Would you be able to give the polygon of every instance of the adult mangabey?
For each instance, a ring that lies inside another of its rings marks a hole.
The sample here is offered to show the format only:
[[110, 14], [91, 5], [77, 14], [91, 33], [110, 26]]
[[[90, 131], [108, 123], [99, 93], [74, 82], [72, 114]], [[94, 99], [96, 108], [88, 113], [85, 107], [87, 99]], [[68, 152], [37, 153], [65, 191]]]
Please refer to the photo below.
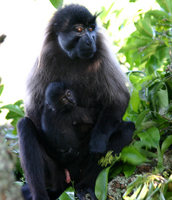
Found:
[[[115, 153], [119, 153], [124, 146], [130, 143], [134, 129], [134, 125], [131, 121], [122, 123], [122, 118], [128, 105], [129, 99], [129, 94], [126, 85], [125, 77], [114, 57], [113, 53], [107, 44], [107, 40], [98, 27], [96, 23], [96, 15], [92, 15], [85, 7], [79, 5], [71, 4], [57, 11], [52, 18], [47, 28], [46, 36], [40, 56], [32, 70], [28, 79], [27, 88], [27, 97], [25, 101], [26, 117], [22, 119], [18, 124], [18, 130], [20, 145], [20, 151], [21, 161], [29, 187], [24, 187], [23, 191], [25, 199], [42, 200], [56, 199], [69, 185], [65, 180], [64, 168], [53, 159], [45, 149], [46, 145], [40, 142], [42, 138], [41, 129], [41, 118], [44, 107], [44, 96], [46, 87], [52, 82], [56, 82], [60, 81], [69, 82], [76, 93], [78, 106], [88, 108], [98, 108], [98, 113], [95, 125], [90, 134], [90, 140], [85, 142], [79, 151], [84, 152], [84, 149], [89, 149], [90, 155], [99, 154], [104, 154], [111, 148]], [[101, 169], [101, 168], [92, 161], [81, 156], [78, 163], [78, 159], [70, 163], [69, 170], [73, 178], [78, 198], [84, 200], [86, 193], [90, 193], [90, 198], [93, 200], [97, 199], [94, 193], [94, 189], [95, 181]], [[77, 167], [82, 171], [81, 176], [75, 175], [78, 170]], [[51, 154], [55, 153], [52, 150]]]

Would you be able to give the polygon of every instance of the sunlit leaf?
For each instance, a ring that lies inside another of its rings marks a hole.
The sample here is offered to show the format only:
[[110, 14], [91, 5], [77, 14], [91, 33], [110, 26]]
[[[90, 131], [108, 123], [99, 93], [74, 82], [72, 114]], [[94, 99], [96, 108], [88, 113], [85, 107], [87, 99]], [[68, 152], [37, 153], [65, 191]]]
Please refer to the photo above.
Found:
[[138, 165], [143, 163], [147, 161], [148, 161], [146, 157], [145, 157], [135, 148], [131, 146], [132, 147], [124, 147], [121, 154], [121, 159], [125, 162], [127, 162], [133, 165]]
[[138, 136], [139, 136], [141, 140], [146, 142], [148, 147], [150, 148], [152, 147], [157, 148], [158, 144], [159, 144], [160, 136], [159, 130], [155, 127], [152, 127], [148, 129], [144, 132], [138, 134]]
[[166, 153], [165, 152], [172, 143], [172, 135], [169, 136], [164, 140], [162, 144], [161, 149], [162, 154]]
[[135, 26], [139, 32], [145, 36], [150, 37], [152, 38], [153, 36], [153, 32], [151, 26], [151, 24], [145, 20], [138, 20], [135, 24]]
[[50, 0], [51, 3], [56, 9], [62, 6], [63, 4], [63, 0]]
[[135, 112], [138, 112], [139, 105], [141, 100], [140, 100], [138, 91], [134, 90], [131, 97], [130, 102], [132, 107]]
[[108, 167], [101, 171], [96, 181], [95, 190], [96, 197], [100, 200], [106, 200], [107, 198], [107, 190], [108, 176], [110, 167]]
[[168, 91], [166, 90], [161, 90], [157, 92], [158, 101], [159, 107], [159, 113], [160, 115], [164, 115], [167, 107], [168, 107], [169, 103], [168, 102]]
[[6, 116], [5, 118], [8, 120], [8, 119], [21, 118], [21, 115], [15, 112], [11, 111], [9, 111]]
[[24, 117], [25, 114], [24, 113], [19, 106], [11, 104], [7, 104], [9, 105], [6, 105], [0, 108], [3, 109], [7, 109], [14, 112], [18, 114], [22, 117]]
[[134, 135], [135, 135], [143, 131], [144, 130], [145, 130], [158, 124], [157, 122], [153, 121], [148, 121], [141, 123], [141, 124], [138, 128], [134, 133]]
[[137, 198], [139, 200], [144, 199], [147, 194], [148, 190], [148, 188], [147, 183], [145, 183], [142, 188]]
[[129, 177], [134, 173], [136, 167], [133, 165], [131, 165], [127, 163], [125, 163], [125, 164], [122, 171], [127, 179]]
[[146, 110], [145, 110], [141, 113], [140, 114], [137, 119], [135, 123], [136, 128], [140, 125], [144, 118], [146, 114], [148, 114], [150, 110], [148, 109]]
[[151, 10], [146, 13], [152, 15], [158, 19], [165, 18], [169, 18], [170, 20], [170, 18], [169, 14], [161, 10]]
[[160, 66], [158, 64], [158, 60], [153, 54], [148, 61], [145, 67], [145, 69], [148, 75], [149, 74], [150, 75], [154, 73]]
[[3, 83], [1, 86], [0, 84], [0, 97], [2, 93], [4, 88], [4, 87]]
[[66, 190], [65, 190], [59, 198], [59, 200], [74, 200], [75, 198], [74, 191], [72, 187], [70, 187]]
[[172, 1], [170, 0], [157, 0], [157, 1], [159, 4], [166, 12], [171, 13], [172, 13]]
[[[138, 178], [127, 186], [127, 191], [124, 193], [123, 198], [126, 200], [135, 200], [140, 191], [142, 187], [142, 184], [144, 180], [143, 177], [139, 176]], [[132, 196], [130, 195], [131, 193], [132, 191]]]
[[[138, 149], [140, 153], [148, 158], [157, 158], [157, 154], [150, 151], [146, 150], [142, 148], [140, 148]], [[145, 144], [144, 146], [146, 146]], [[139, 142], [140, 142], [140, 141], [139, 140]], [[141, 142], [142, 142], [142, 141], [141, 140]], [[138, 146], [137, 145], [137, 147], [138, 147]]]

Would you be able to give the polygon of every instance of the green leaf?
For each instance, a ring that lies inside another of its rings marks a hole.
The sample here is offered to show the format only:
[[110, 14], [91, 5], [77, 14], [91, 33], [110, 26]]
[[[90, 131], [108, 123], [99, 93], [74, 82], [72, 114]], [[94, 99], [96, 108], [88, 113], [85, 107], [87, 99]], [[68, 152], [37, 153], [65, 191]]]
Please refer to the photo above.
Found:
[[146, 115], [148, 114], [150, 110], [148, 109], [146, 110], [145, 110], [141, 113], [139, 115], [135, 123], [136, 128], [140, 125]]
[[106, 200], [107, 198], [107, 189], [108, 177], [109, 171], [111, 166], [109, 167], [108, 167], [101, 171], [96, 181], [95, 190], [96, 197], [100, 200]]
[[151, 10], [146, 13], [152, 15], [156, 18], [159, 19], [166, 18], [170, 19], [170, 18], [169, 14], [161, 10]]
[[172, 13], [172, 1], [170, 0], [157, 0], [158, 3], [166, 12], [171, 13]]
[[149, 74], [150, 75], [154, 73], [160, 66], [158, 64], [158, 59], [153, 55], [152, 55], [146, 64], [145, 69], [148, 75]]
[[70, 187], [64, 191], [59, 198], [59, 200], [74, 200], [75, 199], [74, 192], [73, 188], [71, 187]]
[[50, 0], [51, 3], [56, 9], [62, 7], [63, 3], [63, 0]]
[[164, 86], [164, 82], [159, 79], [155, 80], [159, 82], [156, 83], [155, 81], [154, 86], [152, 86], [152, 88], [149, 93], [149, 97], [147, 98], [149, 98], [150, 106], [151, 109], [157, 112], [159, 110], [159, 106], [158, 103], [159, 99], [157, 97], [157, 92]]
[[9, 111], [6, 116], [5, 118], [8, 120], [10, 119], [21, 118], [21, 114], [20, 116], [18, 113], [11, 111]]
[[145, 162], [149, 162], [149, 160], [145, 157], [135, 148], [131, 146], [132, 147], [124, 147], [121, 153], [121, 160], [124, 160], [122, 161], [127, 162], [133, 165], [137, 165], [141, 164]]
[[19, 106], [11, 104], [7, 104], [9, 105], [6, 105], [0, 108], [3, 109], [7, 109], [14, 112], [15, 113], [19, 114], [21, 117], [24, 117], [25, 114], [24, 113]]
[[147, 146], [147, 147], [151, 148], [152, 147], [157, 148], [158, 144], [159, 144], [160, 136], [159, 130], [155, 127], [152, 127], [148, 129], [144, 132], [136, 134], [140, 137], [141, 140], [146, 142]]
[[122, 171], [123, 167], [123, 165], [118, 165], [116, 166], [111, 168], [109, 174], [110, 172], [109, 177], [110, 178], [112, 178], [116, 176]]
[[147, 183], [145, 183], [142, 188], [137, 198], [137, 200], [139, 200], [144, 199], [147, 194], [148, 190], [148, 188]]
[[146, 150], [144, 149], [140, 148], [138, 149], [141, 154], [148, 158], [157, 158], [157, 154]]
[[141, 123], [141, 124], [138, 128], [134, 133], [134, 137], [136, 135], [144, 130], [145, 130], [158, 124], [156, 123], [158, 122], [152, 121], [146, 121], [148, 122]]
[[168, 91], [166, 90], [161, 90], [157, 92], [158, 101], [159, 107], [159, 113], [160, 115], [164, 115], [166, 111], [166, 109], [168, 106], [169, 105], [168, 100]]
[[125, 164], [122, 171], [127, 179], [129, 177], [134, 173], [136, 166], [128, 164], [129, 163], [125, 163]]
[[20, 106], [24, 104], [23, 101], [24, 100], [19, 100], [14, 103], [14, 104], [20, 107]]
[[4, 88], [4, 87], [3, 83], [1, 86], [0, 84], [0, 97], [2, 93]]
[[153, 36], [153, 32], [151, 26], [151, 25], [148, 21], [144, 20], [140, 20], [142, 19], [138, 20], [135, 24], [136, 29], [143, 35], [147, 37], [151, 37], [152, 39]]
[[136, 90], [135, 89], [132, 93], [132, 95], [130, 99], [130, 103], [134, 111], [138, 113], [138, 111], [139, 105], [141, 100], [140, 100], [138, 91]]
[[160, 173], [164, 170], [163, 161], [163, 155], [160, 149], [159, 144], [158, 147], [158, 165], [157, 163], [158, 174], [160, 171]]
[[[126, 200], [136, 200], [136, 198], [140, 191], [142, 187], [142, 182], [143, 184], [144, 178], [140, 176], [138, 178], [127, 186], [127, 191], [124, 193], [123, 198]], [[132, 196], [130, 195], [131, 193], [132, 191]]]
[[162, 154], [166, 153], [165, 152], [172, 143], [172, 135], [169, 136], [164, 140], [162, 144], [161, 149]]
[[[147, 197], [152, 196], [151, 195], [154, 190], [154, 187], [153, 182], [150, 182], [149, 185], [149, 190], [147, 194]], [[149, 198], [147, 198], [147, 199], [148, 199]]]

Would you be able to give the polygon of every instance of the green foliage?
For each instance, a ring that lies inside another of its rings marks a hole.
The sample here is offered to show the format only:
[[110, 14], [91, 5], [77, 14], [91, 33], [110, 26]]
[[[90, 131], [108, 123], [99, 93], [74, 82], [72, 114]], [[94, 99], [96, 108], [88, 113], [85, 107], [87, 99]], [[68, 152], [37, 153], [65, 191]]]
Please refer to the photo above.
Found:
[[[106, 176], [112, 177], [121, 172], [123, 172], [127, 178], [133, 173], [137, 165], [152, 161], [155, 157], [158, 161], [154, 173], [162, 173], [164, 169], [163, 160], [163, 155], [167, 149], [171, 147], [172, 141], [172, 137], [171, 133], [172, 127], [172, 55], [171, 51], [172, 41], [172, 18], [171, 14], [172, 4], [170, 0], [165, 0], [161, 1], [157, 1], [164, 10], [150, 10], [145, 13], [138, 14], [139, 19], [134, 23], [136, 30], [126, 39], [125, 44], [119, 51], [118, 54], [119, 59], [121, 59], [121, 63], [127, 67], [129, 71], [127, 75], [133, 86], [131, 90], [131, 97], [129, 105], [123, 120], [130, 120], [135, 122], [136, 127], [136, 131], [134, 132], [133, 141], [131, 145], [123, 149], [117, 161], [123, 161], [124, 164], [108, 170]], [[171, 179], [167, 180], [162, 178], [160, 184], [158, 181], [158, 185], [154, 184], [157, 180], [157, 176], [151, 175], [147, 177], [141, 177], [128, 187], [127, 191], [124, 196], [125, 199], [155, 199], [160, 196], [161, 199], [168, 199], [169, 193], [166, 188]], [[115, 158], [105, 157], [101, 159], [101, 163], [108, 163], [107, 160], [110, 159], [112, 163], [116, 162]], [[127, 196], [133, 191], [134, 191], [132, 196]], [[106, 191], [106, 186], [102, 189]]]
[[[23, 118], [25, 114], [24, 113], [24, 109], [23, 100], [20, 100], [14, 103], [15, 104], [10, 104], [2, 106], [1, 109], [7, 109], [8, 111], [7, 116], [6, 114], [6, 119], [9, 120], [11, 120], [10, 123], [14, 128], [13, 133], [13, 135], [17, 135], [17, 123], [22, 116]], [[7, 129], [6, 133], [7, 131], [7, 133], [10, 132], [10, 129]]]
[[[11, 147], [10, 148], [11, 152], [17, 154], [17, 158], [18, 158], [16, 162], [15, 171], [16, 178], [19, 179], [23, 176], [23, 172], [21, 167], [20, 165], [20, 161], [18, 156], [19, 154], [18, 140], [17, 131], [17, 123], [20, 118], [24, 116], [24, 109], [23, 100], [19, 100], [13, 104], [3, 105], [3, 102], [0, 102], [3, 106], [0, 105], [0, 112], [1, 114], [2, 110], [7, 109], [8, 111], [7, 115], [6, 113], [6, 118], [8, 122], [8, 124], [3, 127], [5, 128], [1, 131], [5, 133], [5, 137], [4, 138], [5, 140], [7, 145]], [[4, 88], [4, 85], [0, 85], [0, 97], [2, 93]]]
[[104, 156], [106, 157], [102, 156], [102, 157], [98, 162], [98, 164], [102, 166], [103, 167], [107, 167], [107, 165], [112, 165], [110, 164], [114, 163], [115, 159], [116, 158], [112, 155], [113, 151], [108, 151], [106, 155]]
[[63, 0], [49, 0], [50, 2], [56, 9], [62, 7], [63, 3]]
[[[171, 136], [169, 136], [172, 128], [171, 126], [172, 114], [171, 112], [172, 98], [171, 94], [172, 90], [172, 69], [172, 61], [171, 48], [172, 36], [171, 31], [172, 25], [172, 18], [169, 13], [171, 12], [171, 3], [167, 1], [161, 1], [160, 5], [166, 11], [156, 10], [151, 10], [146, 13], [141, 15], [139, 20], [135, 23], [136, 31], [132, 33], [126, 41], [126, 45], [122, 47], [119, 51], [125, 58], [125, 64], [129, 66], [129, 71], [128, 76], [133, 86], [131, 96], [130, 104], [124, 118], [125, 119], [134, 121], [137, 129], [134, 134], [135, 141], [133, 143], [132, 148], [136, 148], [140, 154], [144, 157], [143, 162], [141, 160], [140, 164], [145, 162], [144, 159], [149, 158], [158, 158], [157, 172], [162, 172], [164, 168], [162, 156], [170, 145], [172, 144]], [[163, 138], [164, 140], [160, 146], [160, 139]], [[152, 149], [156, 150], [157, 153], [152, 153]]]
[[110, 168], [111, 167], [108, 167], [106, 168], [100, 172], [100, 174], [97, 179], [96, 181], [95, 190], [96, 197], [100, 200], [106, 200], [107, 198], [107, 190], [108, 176]]
[[127, 190], [123, 196], [124, 199], [127, 200], [151, 200], [155, 199], [164, 200], [170, 200], [171, 198], [172, 192], [169, 191], [169, 184], [171, 184], [172, 180], [172, 176], [169, 177], [168, 180], [166, 179], [162, 176], [158, 175], [154, 175], [148, 174], [149, 175], [142, 176], [138, 176], [138, 177], [135, 181], [128, 185]]
[[59, 200], [71, 200], [75, 199], [74, 194], [74, 189], [71, 187], [69, 187], [69, 188], [65, 190], [61, 196], [60, 195]]

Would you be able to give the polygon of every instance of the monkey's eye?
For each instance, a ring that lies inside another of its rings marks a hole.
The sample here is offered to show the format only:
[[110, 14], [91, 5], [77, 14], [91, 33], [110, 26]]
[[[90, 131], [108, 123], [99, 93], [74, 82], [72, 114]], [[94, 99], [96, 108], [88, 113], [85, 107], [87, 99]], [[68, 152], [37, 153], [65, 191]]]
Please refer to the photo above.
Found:
[[77, 30], [78, 32], [82, 32], [83, 30], [82, 26], [81, 28], [80, 26]]
[[92, 30], [93, 32], [93, 28], [91, 27], [87, 29], [91, 32]]
[[66, 100], [66, 98], [64, 96], [62, 99], [62, 102], [65, 102]]
[[70, 97], [71, 95], [70, 91], [69, 93], [68, 91], [67, 96]]

